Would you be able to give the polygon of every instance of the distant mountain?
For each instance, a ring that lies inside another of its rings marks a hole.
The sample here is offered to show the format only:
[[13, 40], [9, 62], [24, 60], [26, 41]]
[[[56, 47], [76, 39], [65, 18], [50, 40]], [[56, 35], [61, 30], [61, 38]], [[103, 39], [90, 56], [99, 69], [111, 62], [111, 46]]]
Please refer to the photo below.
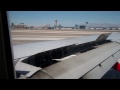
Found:
[[100, 24], [94, 23], [90, 23], [89, 22], [88, 27], [120, 27], [120, 24], [114, 24], [104, 23]]

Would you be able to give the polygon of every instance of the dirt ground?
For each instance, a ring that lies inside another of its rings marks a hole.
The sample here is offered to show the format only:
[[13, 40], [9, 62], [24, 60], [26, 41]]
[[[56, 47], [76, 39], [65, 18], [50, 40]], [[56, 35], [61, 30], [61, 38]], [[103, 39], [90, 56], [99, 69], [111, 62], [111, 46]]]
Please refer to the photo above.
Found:
[[120, 32], [119, 30], [11, 30], [12, 38], [12, 44], [15, 45], [23, 44], [28, 43], [39, 42], [43, 41], [58, 40], [70, 38], [73, 38], [83, 36], [93, 35], [100, 34], [108, 33], [113, 32]]

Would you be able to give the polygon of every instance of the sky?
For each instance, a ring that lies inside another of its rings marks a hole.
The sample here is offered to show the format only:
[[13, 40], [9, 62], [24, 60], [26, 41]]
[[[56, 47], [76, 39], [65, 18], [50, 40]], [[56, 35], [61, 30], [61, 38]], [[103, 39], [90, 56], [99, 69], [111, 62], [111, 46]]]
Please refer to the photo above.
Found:
[[42, 25], [50, 24], [50, 26], [54, 26], [55, 22], [56, 19], [58, 23], [58, 25], [61, 24], [63, 26], [75, 26], [75, 24], [81, 25], [85, 25], [85, 22], [87, 22], [90, 24], [88, 25], [95, 26], [95, 25], [98, 26], [104, 25], [108, 26], [106, 25], [120, 26], [120, 11], [8, 11], [8, 15], [10, 23], [18, 24], [20, 23], [24, 23], [25, 25], [34, 26], [44, 26]]

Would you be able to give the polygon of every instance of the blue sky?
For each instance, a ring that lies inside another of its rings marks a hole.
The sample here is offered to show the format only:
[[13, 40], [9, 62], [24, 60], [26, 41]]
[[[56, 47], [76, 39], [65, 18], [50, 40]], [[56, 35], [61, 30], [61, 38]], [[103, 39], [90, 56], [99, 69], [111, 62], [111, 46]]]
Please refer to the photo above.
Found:
[[85, 24], [85, 22], [89, 22], [90, 25], [104, 25], [102, 24], [107, 25], [107, 24], [116, 25], [120, 25], [120, 11], [9, 11], [8, 13], [10, 21], [11, 24], [13, 22], [14, 24], [25, 23], [27, 25], [39, 26], [47, 24], [50, 24], [50, 26], [53, 26], [55, 23], [56, 18], [58, 20], [58, 24], [61, 24], [63, 26], [75, 26], [75, 24], [82, 25], [80, 24]]

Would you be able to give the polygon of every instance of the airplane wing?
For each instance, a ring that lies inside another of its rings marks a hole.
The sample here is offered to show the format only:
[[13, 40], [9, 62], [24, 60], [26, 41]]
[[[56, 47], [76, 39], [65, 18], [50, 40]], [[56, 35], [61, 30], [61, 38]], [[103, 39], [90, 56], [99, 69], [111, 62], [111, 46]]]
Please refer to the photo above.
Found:
[[109, 33], [107, 34], [102, 34], [89, 36], [83, 37], [66, 39], [62, 40], [54, 41], [41, 42], [28, 44], [18, 45], [13, 46], [14, 56], [14, 61], [19, 60], [15, 67], [20, 69], [18, 70], [23, 70], [24, 72], [23, 68], [21, 69], [20, 65], [18, 63], [25, 63], [21, 65], [23, 65], [28, 67], [28, 65], [33, 65], [30, 67], [39, 67], [39, 69], [35, 68], [33, 75], [29, 74], [31, 72], [33, 72], [33, 71], [29, 69], [29, 73], [28, 72], [25, 76], [28, 78], [35, 79], [77, 79], [81, 78], [86, 79], [98, 79], [102, 77], [120, 58], [120, 33]]

